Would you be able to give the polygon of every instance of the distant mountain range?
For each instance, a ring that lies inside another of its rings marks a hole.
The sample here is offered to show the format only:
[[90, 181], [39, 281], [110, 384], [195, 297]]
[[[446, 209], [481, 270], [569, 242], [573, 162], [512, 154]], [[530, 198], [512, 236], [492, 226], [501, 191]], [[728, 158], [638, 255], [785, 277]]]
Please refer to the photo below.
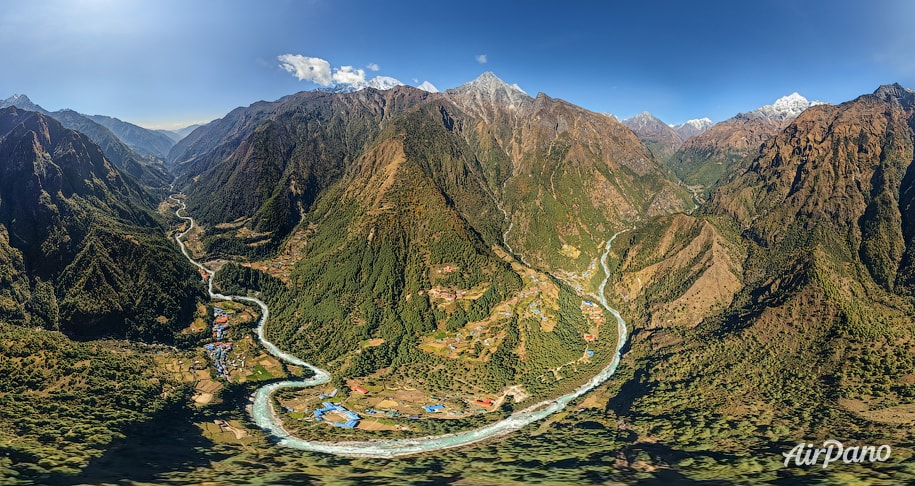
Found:
[[[177, 143], [203, 124], [192, 124], [188, 126], [180, 129], [174, 130], [155, 130], [159, 133], [163, 134], [172, 139], [174, 143]], [[167, 157], [168, 150], [163, 157], [163, 159]]]
[[732, 171], [745, 167], [746, 159], [757, 155], [764, 142], [784, 128], [807, 108], [821, 103], [810, 102], [798, 94], [794, 93], [776, 100], [773, 104], [767, 105], [746, 113], [741, 113], [729, 119], [711, 126], [705, 131], [685, 141], [669, 159], [668, 165], [686, 184], [702, 186], [708, 193], [720, 179], [730, 177]]
[[622, 123], [631, 129], [648, 147], [660, 160], [665, 161], [669, 159], [673, 154], [683, 143], [683, 139], [678, 130], [652, 115], [647, 111], [630, 118], [622, 121]]
[[154, 130], [149, 130], [127, 122], [122, 121], [116, 118], [100, 115], [92, 115], [88, 118], [111, 130], [118, 138], [139, 154], [158, 158], [164, 160], [175, 141], [167, 135]]
[[163, 166], [164, 153], [162, 149], [170, 148], [174, 143], [164, 135], [117, 119], [103, 116], [87, 116], [71, 110], [60, 110], [52, 113], [34, 103], [25, 95], [15, 95], [0, 102], [0, 108], [14, 106], [20, 109], [39, 112], [50, 116], [63, 123], [65, 127], [82, 132], [88, 136], [103, 149], [104, 153], [114, 165], [132, 175], [149, 187], [160, 187], [167, 186], [171, 178]]
[[[349, 83], [340, 83], [329, 87], [317, 89], [320, 91], [331, 93], [350, 93], [369, 88], [380, 90], [387, 90], [397, 86], [406, 86], [406, 84], [395, 78], [387, 76], [375, 76], [368, 80], [362, 80]], [[435, 93], [440, 92], [433, 84], [427, 80], [415, 87], [424, 91]]]

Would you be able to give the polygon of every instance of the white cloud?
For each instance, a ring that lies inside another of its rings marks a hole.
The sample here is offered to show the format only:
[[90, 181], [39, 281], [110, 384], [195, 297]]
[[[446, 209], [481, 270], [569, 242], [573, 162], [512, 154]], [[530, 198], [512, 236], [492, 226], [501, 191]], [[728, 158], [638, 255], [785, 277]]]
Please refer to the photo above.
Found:
[[485, 54], [480, 54], [476, 56], [475, 57], [476, 61], [481, 64], [485, 64], [488, 62], [487, 55]]
[[328, 86], [332, 84], [332, 79], [330, 63], [324, 59], [291, 54], [278, 55], [278, 60], [281, 62], [280, 67], [292, 74], [298, 79], [304, 81], [309, 81], [324, 86]]
[[370, 63], [365, 67], [368, 69], [372, 71], [376, 72], [380, 70], [380, 66], [376, 63]]
[[[331, 67], [330, 63], [324, 59], [293, 54], [279, 55], [280, 67], [300, 80], [309, 81], [326, 87], [333, 86], [333, 90], [350, 91], [360, 90], [369, 87], [384, 90], [404, 84], [397, 79], [387, 76], [374, 76], [371, 80], [366, 80], [366, 70], [349, 66]], [[371, 63], [365, 67], [376, 72], [380, 68], [377, 64]]]
[[351, 66], [342, 66], [342, 67], [334, 69], [333, 77], [333, 81], [340, 84], [357, 84], [365, 82], [365, 71], [362, 69], [356, 69]]

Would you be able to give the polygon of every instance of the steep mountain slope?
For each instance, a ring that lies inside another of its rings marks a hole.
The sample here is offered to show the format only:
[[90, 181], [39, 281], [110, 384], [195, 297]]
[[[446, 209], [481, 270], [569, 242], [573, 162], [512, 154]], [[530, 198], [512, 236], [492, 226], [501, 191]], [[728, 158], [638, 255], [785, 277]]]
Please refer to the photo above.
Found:
[[746, 166], [752, 158], [758, 155], [762, 144], [785, 127], [805, 109], [818, 103], [808, 101], [797, 93], [777, 99], [772, 105], [766, 105], [748, 113], [741, 113], [734, 117], [714, 125], [702, 133], [687, 140], [683, 144], [670, 159], [669, 166], [686, 184], [702, 186], [709, 193], [722, 177], [722, 182], [726, 182], [733, 169], [738, 171]]
[[115, 166], [138, 179], [143, 184], [152, 188], [160, 188], [168, 185], [171, 178], [160, 161], [154, 158], [139, 155], [123, 142], [110, 130], [86, 116], [71, 110], [61, 110], [56, 112], [46, 114], [56, 119], [67, 128], [83, 133], [102, 148], [105, 155]]
[[[915, 93], [895, 84], [837, 106], [812, 106], [763, 145], [758, 156], [733, 181], [717, 189], [698, 217], [684, 216], [660, 220], [623, 235], [613, 259], [615, 287], [626, 315], [632, 316], [637, 328], [629, 357], [636, 370], [609, 408], [626, 419], [633, 431], [683, 450], [701, 449], [740, 455], [740, 451], [787, 451], [799, 441], [818, 443], [831, 438], [893, 444], [896, 464], [911, 456], [912, 404], [915, 393], [915, 340], [912, 275], [912, 195], [915, 191]], [[668, 421], [667, 426], [656, 428], [657, 420]], [[783, 471], [790, 477], [803, 472]]]
[[277, 241], [287, 235], [309, 209], [318, 194], [341, 176], [347, 163], [361, 156], [368, 142], [380, 131], [381, 123], [431, 95], [412, 88], [399, 87], [385, 91], [368, 89], [346, 94], [315, 92], [300, 93], [272, 103], [260, 102], [246, 109], [235, 110], [226, 117], [197, 130], [176, 145], [170, 156], [179, 175], [178, 184], [188, 193], [188, 209], [205, 224], [214, 224], [249, 218], [251, 228]]
[[[601, 364], [597, 358], [565, 372], [565, 378], [544, 379], [550, 368], [579, 361], [583, 335], [589, 326], [570, 290], [551, 282], [525, 285], [521, 276], [524, 267], [510, 265], [486, 240], [498, 238], [499, 210], [486, 184], [482, 168], [451, 115], [459, 110], [446, 102], [417, 105], [392, 119], [326, 190], [322, 190], [302, 223], [308, 242], [304, 257], [294, 265], [290, 288], [269, 293], [278, 311], [272, 333], [276, 343], [337, 370], [343, 376], [382, 379], [375, 373], [384, 368], [384, 379], [408, 382], [438, 395], [499, 393], [505, 386], [520, 384], [534, 397], [555, 393], [553, 383], [570, 386]], [[436, 341], [457, 334], [477, 344], [457, 352], [437, 352]], [[544, 316], [536, 316], [517, 302], [540, 291], [556, 294], [543, 300]], [[243, 281], [258, 280], [250, 272], [229, 269], [217, 275], [217, 281], [232, 276]], [[605, 345], [594, 344], [601, 360], [606, 359], [612, 338]], [[517, 315], [505, 310], [517, 306]]]
[[[913, 247], [911, 200], [914, 188], [912, 132], [915, 94], [899, 86], [882, 86], [875, 93], [838, 106], [818, 106], [807, 111], [786, 129], [765, 144], [760, 155], [742, 175], [716, 192], [710, 202], [710, 210], [730, 215], [748, 228], [747, 236], [768, 248], [787, 243], [798, 244], [817, 239], [832, 243], [830, 255], [844, 262], [859, 262], [865, 267], [873, 280], [887, 291], [898, 290], [915, 295], [911, 280]], [[847, 278], [862, 280], [861, 276], [852, 272]], [[795, 222], [786, 229], [785, 221]]]
[[565, 273], [567, 277], [580, 280], [583, 286], [591, 288], [598, 254], [603, 243], [615, 230], [648, 216], [673, 212], [689, 207], [688, 196], [630, 130], [615, 120], [543, 94], [531, 98], [516, 86], [509, 85], [490, 73], [484, 73], [480, 78], [444, 93], [468, 116], [460, 125], [463, 134], [478, 155], [492, 191], [497, 197], [510, 225], [504, 242], [534, 266]]
[[[62, 123], [64, 127], [82, 132], [102, 148], [105, 155], [115, 166], [136, 178], [145, 185], [151, 188], [160, 188], [168, 185], [171, 177], [165, 170], [159, 156], [143, 155], [137, 153], [109, 129], [87, 116], [71, 110], [61, 110], [52, 113], [34, 103], [25, 95], [15, 95], [0, 102], [0, 108], [6, 108], [12, 106], [23, 110], [38, 112], [52, 117]], [[106, 117], [101, 118], [118, 121], [117, 125], [131, 125]], [[146, 130], [139, 127], [135, 127], [140, 130]]]
[[667, 161], [673, 154], [683, 143], [684, 138], [676, 130], [646, 111], [621, 122], [631, 129], [648, 147], [657, 158], [662, 161]]
[[154, 130], [149, 130], [127, 122], [111, 117], [100, 115], [91, 115], [86, 117], [107, 128], [119, 139], [137, 153], [144, 156], [153, 157], [164, 160], [176, 141], [164, 134]]
[[125, 334], [147, 338], [168, 339], [169, 331], [192, 306], [195, 293], [193, 272], [166, 238], [153, 210], [154, 201], [133, 178], [121, 174], [104, 156], [100, 148], [85, 135], [65, 128], [51, 117], [10, 107], [0, 113], [0, 158], [3, 162], [0, 184], [0, 223], [5, 235], [0, 246], [0, 260], [9, 271], [14, 300], [33, 312], [38, 324], [86, 335]]

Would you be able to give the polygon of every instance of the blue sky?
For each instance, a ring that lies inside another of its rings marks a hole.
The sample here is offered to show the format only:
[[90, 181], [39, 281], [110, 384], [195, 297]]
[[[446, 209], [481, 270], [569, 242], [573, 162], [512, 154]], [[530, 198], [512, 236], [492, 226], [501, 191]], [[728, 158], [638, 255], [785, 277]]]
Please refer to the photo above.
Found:
[[87, 114], [106, 114], [146, 126], [180, 125], [219, 117], [236, 107], [319, 87], [282, 69], [278, 56], [289, 54], [326, 60], [332, 72], [391, 76], [411, 85], [427, 80], [443, 91], [490, 71], [534, 95], [540, 91], [599, 112], [611, 112], [625, 119], [646, 109], [671, 124], [706, 115], [717, 122], [795, 91], [811, 99], [838, 103], [872, 91], [880, 84], [898, 82], [915, 89], [915, 3], [907, 0], [707, 2], [646, 0], [637, 2], [582, 1], [565, 3], [529, 2], [400, 2], [337, 0], [192, 1], [52, 0], [4, 3], [0, 15], [0, 98], [23, 92], [47, 109], [71, 108]]

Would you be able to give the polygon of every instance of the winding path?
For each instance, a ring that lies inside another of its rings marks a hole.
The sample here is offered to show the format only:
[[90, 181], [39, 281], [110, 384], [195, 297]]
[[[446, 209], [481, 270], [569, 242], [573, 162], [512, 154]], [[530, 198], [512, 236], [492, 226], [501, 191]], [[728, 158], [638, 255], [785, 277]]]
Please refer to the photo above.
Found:
[[182, 206], [174, 212], [176, 216], [190, 223], [185, 231], [175, 235], [175, 239], [184, 255], [192, 264], [208, 273], [208, 292], [211, 299], [251, 302], [261, 307], [262, 315], [258, 322], [257, 335], [263, 346], [276, 357], [291, 364], [306, 367], [314, 372], [314, 376], [307, 379], [280, 381], [263, 386], [255, 392], [252, 413], [253, 420], [261, 428], [273, 436], [280, 445], [296, 449], [353, 457], [375, 457], [388, 458], [463, 446], [506, 435], [563, 409], [571, 402], [604, 382], [615, 373], [621, 357], [621, 350], [628, 338], [627, 325], [618, 312], [607, 304], [604, 292], [609, 275], [607, 259], [613, 241], [622, 231], [615, 234], [608, 241], [600, 260], [606, 276], [599, 288], [599, 301], [616, 318], [618, 325], [618, 341], [612, 361], [595, 376], [572, 392], [554, 399], [541, 402], [517, 412], [502, 420], [476, 429], [450, 434], [408, 439], [386, 439], [363, 441], [342, 441], [338, 442], [310, 441], [297, 438], [286, 431], [273, 406], [271, 395], [279, 389], [309, 387], [328, 382], [330, 378], [329, 373], [281, 350], [264, 337], [264, 327], [270, 312], [265, 303], [258, 299], [244, 296], [229, 296], [213, 292], [213, 273], [191, 257], [182, 239], [195, 225], [193, 218], [178, 214], [187, 207], [182, 200], [168, 197]]

